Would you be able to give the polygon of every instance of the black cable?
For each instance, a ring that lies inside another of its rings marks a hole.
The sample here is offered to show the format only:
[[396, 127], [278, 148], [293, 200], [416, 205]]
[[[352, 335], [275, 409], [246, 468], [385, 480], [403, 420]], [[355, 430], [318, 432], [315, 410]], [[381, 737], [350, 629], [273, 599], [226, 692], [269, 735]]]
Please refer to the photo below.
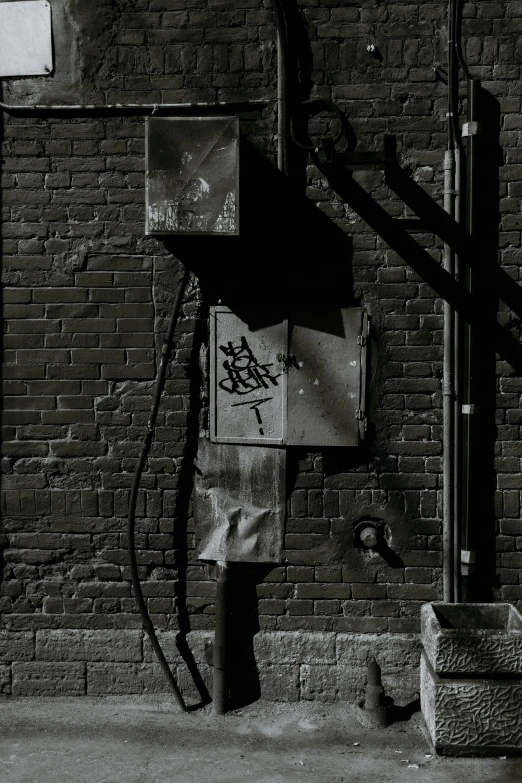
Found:
[[454, 47], [458, 62], [466, 78], [470, 80], [473, 78], [470, 73], [462, 51], [461, 30], [462, 7], [464, 0], [456, 0], [454, 10]]
[[143, 595], [137, 567], [135, 544], [135, 525], [136, 509], [141, 477], [153, 438], [155, 424], [165, 380], [168, 363], [173, 345], [173, 338], [183, 298], [189, 275], [188, 269], [184, 267], [183, 275], [179, 285], [173, 307], [167, 335], [163, 344], [153, 400], [146, 433], [136, 467], [130, 494], [127, 531], [129, 564], [134, 595], [136, 599], [141, 617], [143, 627], [148, 635], [155, 654], [174, 694], [179, 707], [183, 711], [187, 710], [175, 678], [167, 662], [158, 640]]
[[[323, 105], [330, 109], [337, 117], [340, 123], [340, 127], [335, 136], [331, 137], [323, 137], [322, 141], [328, 141], [335, 147], [345, 133], [346, 117], [338, 105], [332, 100], [320, 98], [315, 98], [301, 102], [300, 106], [309, 109], [316, 105]], [[310, 144], [306, 144], [298, 140], [295, 135], [295, 129], [294, 116], [290, 117], [290, 137], [295, 145], [304, 150], [315, 153], [318, 149], [318, 145]]]

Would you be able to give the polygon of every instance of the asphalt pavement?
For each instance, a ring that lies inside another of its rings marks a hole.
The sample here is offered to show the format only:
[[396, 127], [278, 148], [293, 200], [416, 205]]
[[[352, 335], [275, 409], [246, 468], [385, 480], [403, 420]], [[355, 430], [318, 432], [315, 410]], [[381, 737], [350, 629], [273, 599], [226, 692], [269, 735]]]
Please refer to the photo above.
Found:
[[213, 716], [211, 706], [181, 714], [169, 696], [107, 697], [6, 698], [0, 701], [0, 783], [400, 783], [522, 783], [522, 758], [464, 758], [436, 757], [429, 743], [420, 713], [405, 709], [397, 722], [385, 729], [365, 729], [357, 722], [353, 705], [301, 702], [296, 704], [259, 702], [221, 717]]

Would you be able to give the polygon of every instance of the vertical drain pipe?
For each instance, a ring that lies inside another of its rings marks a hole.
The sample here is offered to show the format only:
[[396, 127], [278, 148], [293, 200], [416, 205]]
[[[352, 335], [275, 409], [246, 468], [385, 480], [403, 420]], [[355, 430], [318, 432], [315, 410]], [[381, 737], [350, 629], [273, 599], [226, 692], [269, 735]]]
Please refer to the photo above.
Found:
[[[460, 356], [460, 316], [458, 310], [453, 311], [453, 364], [454, 394], [453, 411], [454, 433], [453, 456], [453, 565], [453, 602], [460, 603], [461, 599], [461, 567], [460, 563], [461, 539], [459, 522], [461, 505], [460, 480], [461, 448], [462, 441], [461, 432], [461, 419], [459, 407], [461, 403]], [[455, 148], [455, 175], [454, 182], [455, 186], [454, 217], [457, 224], [461, 223], [462, 169], [462, 152], [461, 145], [457, 144]], [[461, 270], [461, 260], [458, 250], [454, 256], [454, 276], [458, 286], [460, 287]]]
[[272, 0], [277, 32], [277, 168], [285, 174], [288, 174], [288, 140], [289, 136], [288, 105], [288, 33], [285, 10], [283, 4], [284, 0]]
[[[228, 691], [227, 680], [227, 625], [228, 603], [227, 599], [228, 585], [228, 563], [219, 560], [216, 564], [215, 629], [213, 652], [213, 710], [215, 715], [222, 715], [226, 712]], [[288, 34], [285, 10], [283, 4], [284, 0], [272, 0], [277, 32], [277, 168], [285, 174], [288, 174], [288, 127], [289, 123], [288, 114]]]
[[228, 585], [228, 566], [227, 562], [217, 561], [216, 566], [215, 622], [215, 632], [213, 650], [213, 710], [216, 715], [223, 715], [226, 711], [227, 703], [227, 623], [228, 603], [227, 599]]
[[[444, 304], [443, 357], [443, 599], [445, 603], [453, 603], [454, 543], [454, 446], [455, 438], [454, 415], [455, 386], [454, 379], [454, 314], [452, 305], [445, 299]], [[444, 156], [444, 210], [453, 217], [455, 196], [454, 189], [454, 177], [455, 157], [453, 149], [447, 149]], [[447, 242], [444, 246], [443, 269], [454, 277], [454, 252]]]
[[[475, 554], [471, 547], [472, 533], [470, 528], [472, 483], [473, 477], [473, 418], [475, 413], [473, 381], [472, 375], [473, 367], [473, 326], [466, 321], [463, 326], [462, 419], [462, 470], [461, 477], [462, 497], [461, 560], [462, 588], [462, 600], [466, 602], [470, 601], [470, 576], [473, 569]], [[466, 140], [467, 165], [466, 202], [466, 228], [471, 241], [471, 247], [473, 253], [477, 229], [476, 202], [476, 179], [478, 164], [478, 147], [480, 136], [480, 125], [478, 121], [478, 94], [481, 80], [471, 79], [468, 82], [468, 95], [467, 122], [463, 129], [463, 134]], [[471, 266], [472, 259], [468, 259], [464, 270], [465, 274], [464, 287], [468, 295], [473, 294], [473, 277]]]
[[[455, 404], [454, 321], [454, 311], [452, 305], [444, 298], [443, 311], [443, 482], [443, 516], [442, 527], [443, 549], [443, 601], [447, 603], [453, 602], [454, 594], [454, 543], [455, 507], [454, 492]], [[447, 68], [448, 80], [447, 107], [447, 147], [444, 157], [444, 210], [453, 218], [455, 213], [455, 143], [457, 136], [456, 100], [454, 36], [455, 28], [455, 0], [448, 0], [448, 16]], [[454, 264], [455, 260], [454, 249], [445, 242], [443, 253], [443, 267], [453, 280], [455, 272]]]

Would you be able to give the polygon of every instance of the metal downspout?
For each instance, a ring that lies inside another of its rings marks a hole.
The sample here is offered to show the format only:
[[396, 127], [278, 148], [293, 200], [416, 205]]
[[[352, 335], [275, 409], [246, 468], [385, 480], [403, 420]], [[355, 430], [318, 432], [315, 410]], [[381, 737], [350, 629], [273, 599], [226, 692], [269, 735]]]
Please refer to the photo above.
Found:
[[[471, 600], [470, 575], [473, 570], [475, 552], [472, 548], [472, 532], [470, 526], [472, 498], [473, 466], [473, 426], [475, 413], [473, 379], [473, 327], [466, 321], [463, 325], [463, 337], [462, 412], [462, 463], [461, 484], [462, 490], [461, 549], [462, 599], [465, 603]], [[478, 96], [480, 81], [472, 78], [468, 83], [468, 94], [467, 123], [465, 132], [467, 160], [466, 174], [467, 178], [466, 189], [466, 228], [473, 250], [477, 232], [476, 178], [478, 166], [478, 146], [480, 138], [480, 125], [478, 121]], [[465, 266], [463, 286], [468, 296], [473, 294], [473, 275], [469, 258]]]
[[219, 561], [216, 564], [215, 624], [215, 632], [213, 650], [213, 692], [212, 696], [213, 710], [216, 715], [222, 715], [226, 712], [228, 691], [227, 684], [227, 627], [228, 603], [227, 599], [228, 585], [228, 563]]
[[286, 22], [286, 17], [283, 4], [284, 0], [272, 0], [277, 32], [277, 157], [277, 168], [285, 174], [288, 174], [288, 145], [289, 131], [288, 108], [288, 32]]
[[[454, 544], [455, 510], [455, 365], [454, 357], [455, 339], [454, 326], [455, 322], [453, 306], [444, 298], [443, 311], [443, 483], [442, 537], [443, 541], [443, 601], [450, 604], [454, 599]], [[458, 132], [457, 119], [455, 113], [456, 106], [455, 93], [455, 58], [454, 45], [455, 23], [455, 7], [454, 0], [448, 0], [448, 17], [447, 67], [448, 81], [447, 106], [447, 147], [444, 157], [444, 210], [453, 218], [455, 214], [455, 149]], [[445, 242], [443, 253], [443, 267], [453, 280], [455, 273], [455, 255], [452, 247]]]
[[[443, 599], [446, 604], [454, 601], [453, 588], [454, 560], [454, 448], [455, 439], [454, 412], [455, 389], [454, 377], [454, 313], [452, 305], [445, 298], [443, 311], [444, 315], [443, 344]], [[455, 196], [454, 185], [455, 156], [453, 149], [447, 149], [444, 156], [444, 210], [453, 217]], [[454, 276], [454, 252], [447, 242], [444, 246], [443, 267], [449, 275]]]
[[[460, 553], [461, 549], [460, 520], [461, 499], [460, 484], [460, 468], [462, 455], [461, 416], [459, 408], [461, 403], [460, 357], [461, 353], [460, 336], [461, 328], [459, 310], [453, 310], [453, 375], [454, 389], [453, 412], [454, 431], [453, 452], [453, 576], [453, 600], [456, 604], [461, 602], [461, 574]], [[455, 156], [455, 167], [454, 188], [455, 192], [454, 207], [454, 220], [459, 225], [461, 221], [462, 167], [463, 159], [461, 146], [457, 145], [454, 152]], [[454, 255], [454, 276], [458, 286], [461, 276], [461, 261], [460, 256], [457, 251]]]
[[[228, 602], [227, 597], [229, 563], [220, 561], [216, 563], [215, 621], [212, 665], [213, 663], [213, 713], [221, 716], [227, 711], [228, 691], [227, 661], [228, 633]], [[272, 0], [277, 32], [277, 168], [285, 174], [288, 174], [288, 125], [288, 35], [284, 7], [281, 0]]]

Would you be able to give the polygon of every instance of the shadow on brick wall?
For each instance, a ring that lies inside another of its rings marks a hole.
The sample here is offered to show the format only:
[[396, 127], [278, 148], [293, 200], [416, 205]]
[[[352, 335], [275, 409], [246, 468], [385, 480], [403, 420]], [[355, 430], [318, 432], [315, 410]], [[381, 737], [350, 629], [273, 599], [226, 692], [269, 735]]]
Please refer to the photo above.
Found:
[[240, 156], [240, 235], [236, 237], [212, 236], [172, 238], [165, 242], [167, 249], [183, 262], [199, 279], [204, 300], [208, 303], [255, 305], [265, 307], [314, 306], [349, 306], [353, 304], [352, 251], [351, 239], [247, 140], [242, 138]]
[[[472, 501], [470, 518], [471, 536], [470, 544], [477, 554], [476, 574], [470, 578], [469, 591], [471, 600], [489, 602], [495, 599], [493, 589], [496, 585], [496, 517], [505, 516], [501, 509], [495, 514], [495, 491], [496, 487], [495, 448], [497, 437], [497, 413], [496, 352], [511, 365], [506, 374], [511, 377], [522, 375], [522, 350], [520, 344], [520, 328], [522, 324], [522, 292], [517, 284], [499, 264], [499, 195], [500, 191], [499, 170], [504, 160], [499, 140], [501, 115], [499, 103], [488, 91], [481, 89], [478, 96], [482, 126], [481, 157], [478, 174], [477, 261], [473, 295], [477, 314], [474, 353], [471, 359], [474, 370], [472, 378], [473, 397], [477, 400], [477, 421], [471, 443], [471, 455], [481, 455], [471, 461]], [[518, 350], [507, 353], [495, 338], [496, 329], [503, 330], [515, 343]], [[513, 311], [505, 320], [499, 321], [500, 299]]]
[[[464, 223], [459, 225], [395, 162], [388, 163], [385, 170], [386, 183], [420, 219], [424, 231], [430, 231], [452, 247], [473, 271], [473, 287], [471, 293], [464, 292], [460, 286], [405, 229], [400, 220], [394, 219], [353, 177], [339, 162], [327, 163], [318, 161], [318, 166], [335, 192], [435, 291], [436, 295], [450, 302], [463, 320], [471, 324], [474, 336], [473, 353], [471, 358], [473, 398], [479, 411], [469, 454], [481, 456], [472, 460], [471, 508], [472, 548], [476, 550], [479, 576], [470, 586], [470, 595], [475, 600], [492, 600], [495, 581], [495, 525], [494, 502], [495, 482], [494, 449], [496, 436], [495, 353], [511, 366], [510, 375], [522, 374], [522, 348], [518, 339], [508, 327], [521, 325], [522, 293], [518, 285], [498, 263], [499, 183], [499, 168], [502, 163], [502, 154], [499, 144], [500, 108], [497, 100], [482, 88], [479, 98], [482, 104], [483, 131], [476, 197], [479, 203], [477, 222], [479, 228], [477, 237], [473, 239], [467, 234]], [[499, 298], [511, 309], [516, 319], [498, 322]]]

